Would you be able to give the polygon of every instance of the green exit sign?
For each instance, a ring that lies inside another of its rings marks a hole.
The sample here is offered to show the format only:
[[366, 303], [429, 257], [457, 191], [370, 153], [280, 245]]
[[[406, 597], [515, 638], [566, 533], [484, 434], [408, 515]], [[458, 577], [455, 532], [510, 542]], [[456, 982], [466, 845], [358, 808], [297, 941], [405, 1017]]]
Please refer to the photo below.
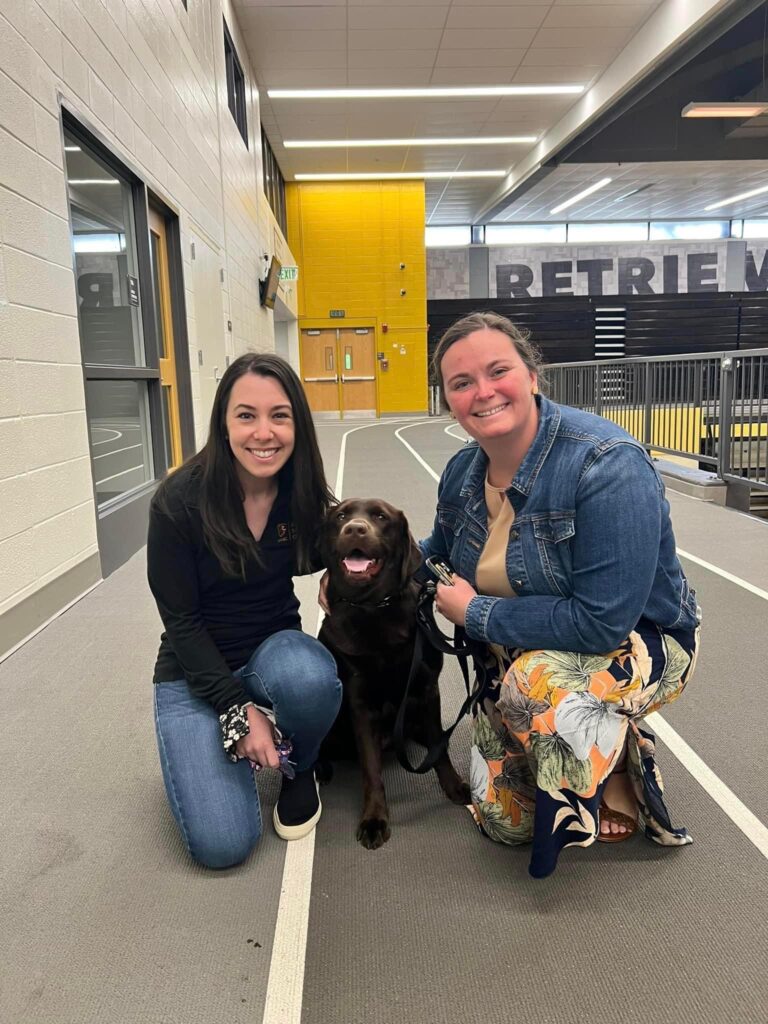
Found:
[[329, 312], [329, 318], [345, 318], [345, 310], [341, 309], [331, 309]]
[[298, 279], [299, 274], [299, 270], [298, 266], [283, 266], [280, 271], [280, 280], [286, 281], [294, 281]]

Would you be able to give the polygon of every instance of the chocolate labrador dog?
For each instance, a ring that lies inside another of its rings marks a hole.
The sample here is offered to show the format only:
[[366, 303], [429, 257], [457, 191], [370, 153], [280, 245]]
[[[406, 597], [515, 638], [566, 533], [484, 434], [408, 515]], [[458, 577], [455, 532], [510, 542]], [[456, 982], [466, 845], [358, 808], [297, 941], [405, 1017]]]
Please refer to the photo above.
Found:
[[[376, 849], [389, 839], [391, 830], [382, 773], [382, 753], [391, 744], [394, 721], [406, 687], [414, 649], [418, 586], [411, 578], [423, 559], [410, 533], [404, 513], [380, 499], [349, 499], [330, 510], [322, 527], [320, 549], [329, 573], [327, 600], [331, 612], [324, 620], [318, 637], [336, 658], [344, 692], [342, 708], [333, 728], [321, 747], [321, 760], [358, 756], [363, 774], [363, 811], [357, 831], [357, 840], [368, 849]], [[429, 747], [438, 741], [442, 732], [438, 679], [442, 665], [442, 654], [426, 643], [425, 654], [412, 685], [406, 719], [407, 736]], [[471, 801], [469, 789], [457, 774], [446, 751], [434, 765], [441, 788], [452, 802], [465, 805]]]

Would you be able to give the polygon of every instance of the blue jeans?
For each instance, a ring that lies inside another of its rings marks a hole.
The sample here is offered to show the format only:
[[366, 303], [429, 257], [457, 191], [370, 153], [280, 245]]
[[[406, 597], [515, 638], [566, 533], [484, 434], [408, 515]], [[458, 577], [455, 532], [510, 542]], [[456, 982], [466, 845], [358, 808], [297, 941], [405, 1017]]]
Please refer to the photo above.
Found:
[[[164, 782], [170, 807], [191, 857], [210, 868], [228, 868], [244, 861], [260, 838], [262, 827], [260, 805], [251, 767], [247, 759], [232, 763], [224, 753], [218, 716], [210, 704], [192, 695], [184, 679], [154, 685], [156, 735]], [[314, 638], [293, 629], [275, 633], [260, 645], [243, 668], [234, 673], [242, 681], [249, 696], [256, 704], [273, 709], [280, 732], [294, 744], [292, 757], [299, 772], [310, 768], [317, 759], [320, 744], [335, 719], [341, 702], [341, 686], [333, 656]]]

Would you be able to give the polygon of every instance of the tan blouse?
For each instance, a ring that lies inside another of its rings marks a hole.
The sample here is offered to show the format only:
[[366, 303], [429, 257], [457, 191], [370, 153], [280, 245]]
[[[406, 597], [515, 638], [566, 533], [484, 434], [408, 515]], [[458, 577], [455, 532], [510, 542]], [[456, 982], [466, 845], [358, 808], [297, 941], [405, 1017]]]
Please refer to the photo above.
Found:
[[486, 476], [485, 487], [485, 500], [487, 509], [488, 531], [488, 538], [479, 559], [476, 569], [476, 590], [483, 595], [508, 598], [517, 596], [509, 583], [506, 570], [506, 553], [509, 541], [509, 533], [514, 521], [514, 511], [507, 497], [505, 488], [496, 488], [490, 485]]

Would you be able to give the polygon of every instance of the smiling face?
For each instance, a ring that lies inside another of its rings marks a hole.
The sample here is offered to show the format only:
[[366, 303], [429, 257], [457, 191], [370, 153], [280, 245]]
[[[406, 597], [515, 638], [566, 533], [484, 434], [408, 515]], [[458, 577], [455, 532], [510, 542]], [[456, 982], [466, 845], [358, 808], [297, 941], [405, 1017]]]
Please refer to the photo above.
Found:
[[421, 562], [421, 554], [410, 534], [407, 521], [402, 512], [383, 500], [354, 498], [342, 502], [327, 514], [321, 537], [321, 548], [334, 585], [364, 587], [380, 578], [383, 586], [390, 589], [403, 585]]
[[237, 463], [237, 472], [244, 487], [252, 489], [255, 482], [268, 480], [276, 475], [287, 462], [294, 450], [295, 430], [291, 402], [276, 378], [248, 372], [236, 380], [230, 393], [226, 415], [226, 428], [230, 447]]
[[474, 331], [450, 346], [443, 357], [440, 367], [449, 408], [465, 431], [484, 447], [498, 439], [512, 440], [525, 451], [535, 437], [538, 421], [537, 407], [533, 396], [537, 379], [524, 363], [511, 339], [504, 332], [491, 328]]

